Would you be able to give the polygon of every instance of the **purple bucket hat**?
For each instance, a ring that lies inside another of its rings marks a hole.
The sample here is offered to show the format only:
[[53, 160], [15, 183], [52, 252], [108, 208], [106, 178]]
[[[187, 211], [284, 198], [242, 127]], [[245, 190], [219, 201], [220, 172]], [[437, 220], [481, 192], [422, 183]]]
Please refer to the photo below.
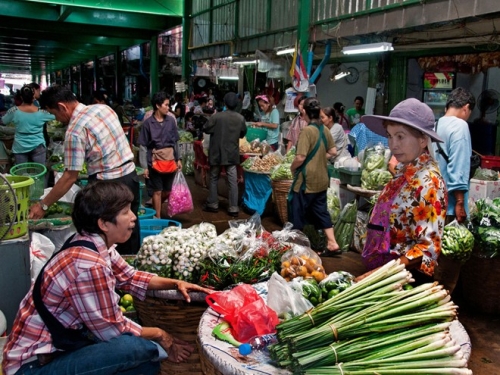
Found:
[[433, 112], [429, 106], [414, 98], [410, 98], [398, 103], [391, 111], [389, 116], [367, 115], [362, 116], [360, 122], [364, 123], [370, 130], [382, 136], [387, 137], [387, 132], [382, 123], [386, 120], [392, 121], [403, 124], [416, 129], [429, 136], [434, 142], [443, 142], [443, 141], [434, 130], [435, 118]]

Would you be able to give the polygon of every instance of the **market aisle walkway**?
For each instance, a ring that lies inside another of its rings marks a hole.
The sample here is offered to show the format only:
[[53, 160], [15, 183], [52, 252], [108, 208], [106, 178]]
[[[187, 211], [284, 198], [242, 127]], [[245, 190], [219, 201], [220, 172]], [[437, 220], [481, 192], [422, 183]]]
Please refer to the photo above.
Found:
[[[462, 302], [461, 288], [457, 287], [452, 296], [453, 300], [459, 307], [459, 319], [466, 329], [471, 339], [472, 345], [472, 354], [468, 365], [475, 375], [500, 375], [500, 316], [486, 315], [475, 312], [473, 308], [465, 306]], [[219, 234], [229, 227], [228, 222], [232, 218], [227, 215], [227, 199], [220, 197], [219, 213], [210, 213], [202, 211], [202, 206], [208, 195], [207, 189], [195, 184], [193, 176], [187, 176], [186, 179], [191, 190], [194, 204], [194, 211], [189, 214], [179, 215], [174, 218], [181, 222], [184, 228], [203, 222], [212, 222], [216, 227]], [[342, 270], [358, 275], [364, 272], [360, 254], [353, 252], [348, 252], [336, 257], [322, 258], [323, 264], [328, 273], [335, 271]], [[266, 230], [271, 231], [281, 229], [282, 225], [276, 213], [271, 212], [262, 216], [262, 224]], [[240, 211], [238, 219], [245, 219], [250, 216]], [[166, 219], [166, 205], [161, 215]]]

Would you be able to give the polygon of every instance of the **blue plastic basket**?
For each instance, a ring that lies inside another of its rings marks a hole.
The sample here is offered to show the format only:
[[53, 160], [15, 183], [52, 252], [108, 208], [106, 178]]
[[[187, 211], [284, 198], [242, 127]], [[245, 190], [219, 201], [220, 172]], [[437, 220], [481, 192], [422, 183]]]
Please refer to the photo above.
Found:
[[149, 219], [153, 219], [156, 214], [156, 211], [153, 209], [144, 207], [140, 207], [138, 211], [138, 219], [142, 221], [143, 220]]
[[181, 223], [177, 221], [168, 219], [147, 219], [143, 220], [140, 220], [140, 239], [141, 245], [144, 238], [148, 236], [155, 235], [159, 234], [162, 230], [170, 226], [176, 226], [180, 228], [183, 227]]

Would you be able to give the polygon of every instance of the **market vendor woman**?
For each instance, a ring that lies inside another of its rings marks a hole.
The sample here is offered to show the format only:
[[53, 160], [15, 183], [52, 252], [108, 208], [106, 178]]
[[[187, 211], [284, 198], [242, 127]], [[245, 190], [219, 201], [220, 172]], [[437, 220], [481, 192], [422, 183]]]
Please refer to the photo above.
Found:
[[412, 98], [403, 101], [394, 107], [388, 116], [367, 115], [362, 117], [361, 122], [374, 132], [387, 137], [390, 150], [398, 162], [394, 178], [383, 189], [372, 211], [367, 229], [367, 237], [362, 256], [363, 261], [368, 270], [374, 269], [398, 257], [412, 273], [417, 282], [431, 281], [438, 257], [441, 251], [441, 241], [446, 213], [447, 201], [447, 191], [437, 163], [434, 159], [431, 142], [443, 142], [434, 131], [434, 114], [426, 104]]
[[260, 121], [251, 123], [254, 126], [268, 129], [267, 130], [267, 136], [266, 140], [269, 145], [273, 151], [277, 150], [279, 145], [279, 141], [280, 127], [279, 123], [280, 121], [279, 112], [271, 103], [271, 98], [267, 95], [258, 95], [256, 99], [262, 114]]
[[[176, 289], [190, 302], [188, 292], [193, 291], [211, 293], [207, 289], [179, 280], [160, 277], [150, 273], [138, 271], [129, 265], [115, 249], [115, 244], [123, 242], [130, 237], [137, 218], [130, 209], [134, 197], [129, 188], [121, 183], [109, 181], [95, 181], [76, 194], [72, 219], [78, 233], [69, 239], [60, 251], [48, 261], [34, 285], [22, 301], [11, 332], [4, 347], [2, 367], [5, 375], [23, 374], [52, 375], [84, 374], [88, 375], [135, 374], [151, 375], [159, 373], [161, 360], [168, 356], [168, 361], [181, 362], [189, 357], [194, 348], [189, 344], [156, 327], [143, 327], [124, 316], [118, 305], [119, 299], [116, 289], [122, 290], [141, 300], [145, 298], [147, 290]], [[86, 333], [74, 334], [81, 329]]]

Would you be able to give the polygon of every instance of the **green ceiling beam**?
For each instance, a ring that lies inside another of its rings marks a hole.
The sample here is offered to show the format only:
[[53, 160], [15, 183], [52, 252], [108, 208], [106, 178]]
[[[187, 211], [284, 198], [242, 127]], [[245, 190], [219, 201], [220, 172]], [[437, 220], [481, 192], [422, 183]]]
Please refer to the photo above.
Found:
[[103, 9], [115, 11], [132, 12], [146, 13], [167, 16], [173, 16], [182, 17], [184, 6], [184, 0], [127, 0], [113, 1], [91, 0], [52, 1], [40, 0], [27, 0], [27, 2], [49, 4], [66, 5], [70, 2], [72, 7], [78, 7], [96, 9]]
[[[174, 26], [178, 25], [182, 22], [182, 17], [169, 17], [147, 14], [143, 14], [94, 10], [81, 8], [80, 9], [72, 8], [72, 12], [65, 18], [64, 22], [59, 22], [60, 16], [59, 8], [48, 9], [37, 4], [26, 3], [22, 6], [9, 6], [9, 4], [15, 4], [19, 1], [3, 0], [0, 3], [0, 13], [2, 17], [1, 27], [12, 26], [18, 28], [33, 28], [36, 30], [55, 30], [61, 31], [61, 27], [69, 27], [69, 25], [74, 24], [79, 28], [79, 33], [83, 32], [81, 28], [83, 23], [85, 29], [85, 33], [97, 33], [92, 29], [99, 26], [116, 29], [121, 28], [143, 30], [142, 33], [148, 30], [162, 31]], [[44, 28], [46, 24], [49, 29]], [[25, 17], [29, 14], [30, 18]]]
[[102, 46], [122, 46], [127, 48], [144, 42], [144, 39], [125, 38], [90, 36], [85, 34], [73, 35], [68, 34], [60, 35], [43, 34], [29, 35], [29, 38], [16, 38], [15, 33], [11, 30], [8, 30], [1, 32], [5, 37], [0, 37], [0, 49], [2, 44], [17, 45], [21, 47], [29, 45], [50, 46], [50, 45], [71, 47], [74, 44], [94, 44]]

